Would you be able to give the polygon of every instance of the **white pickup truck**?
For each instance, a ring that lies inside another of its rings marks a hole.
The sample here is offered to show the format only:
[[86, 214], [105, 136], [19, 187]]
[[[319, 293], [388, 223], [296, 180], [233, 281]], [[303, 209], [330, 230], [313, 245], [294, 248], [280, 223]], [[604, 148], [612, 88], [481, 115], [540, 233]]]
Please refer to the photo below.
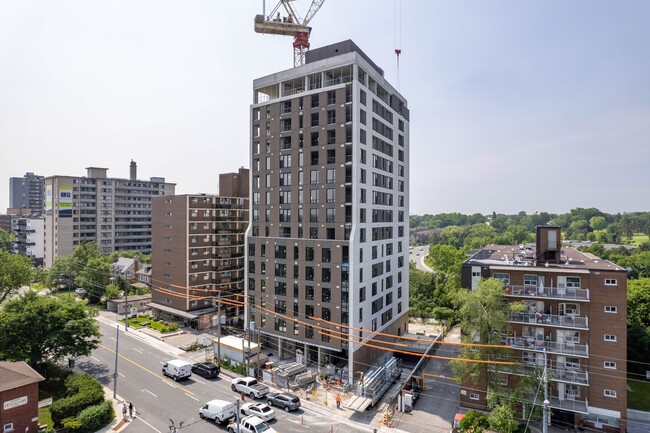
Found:
[[251, 377], [246, 377], [242, 378], [236, 378], [232, 380], [231, 387], [232, 391], [237, 391], [243, 393], [247, 395], [252, 399], [265, 397], [269, 392], [269, 387], [265, 385], [260, 384], [255, 378]]
[[[263, 420], [256, 416], [249, 416], [242, 419], [239, 424], [239, 429], [240, 433], [277, 433], [277, 431], [271, 427]], [[237, 426], [236, 422], [233, 422], [227, 427], [228, 433], [233, 433], [237, 432]]]

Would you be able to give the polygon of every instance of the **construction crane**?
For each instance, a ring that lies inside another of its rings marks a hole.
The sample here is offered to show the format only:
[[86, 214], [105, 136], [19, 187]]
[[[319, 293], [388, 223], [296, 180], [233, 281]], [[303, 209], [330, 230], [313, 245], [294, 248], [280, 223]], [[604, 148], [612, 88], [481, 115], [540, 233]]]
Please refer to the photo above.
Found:
[[[294, 36], [293, 49], [294, 67], [302, 66], [305, 62], [306, 52], [310, 49], [309, 36], [312, 28], [307, 26], [321, 7], [325, 0], [312, 0], [311, 5], [306, 15], [302, 18], [298, 14], [292, 4], [295, 0], [280, 0], [268, 15], [266, 13], [266, 0], [263, 0], [263, 15], [256, 15], [254, 22], [254, 28], [256, 33], [290, 36]], [[283, 11], [287, 14], [282, 16]]]

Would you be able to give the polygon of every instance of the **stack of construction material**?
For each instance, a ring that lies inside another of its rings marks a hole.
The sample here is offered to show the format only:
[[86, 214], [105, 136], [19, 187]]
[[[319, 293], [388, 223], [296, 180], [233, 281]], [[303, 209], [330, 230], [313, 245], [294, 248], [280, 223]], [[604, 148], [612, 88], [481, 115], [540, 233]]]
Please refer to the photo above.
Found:
[[309, 370], [309, 371], [296, 375], [294, 380], [297, 385], [297, 386], [302, 388], [316, 381], [316, 376], [313, 372]]
[[401, 361], [394, 357], [392, 357], [385, 365], [370, 372], [368, 374], [364, 379], [361, 389], [361, 395], [372, 400], [372, 406], [379, 401], [379, 400], [384, 393], [401, 374]]

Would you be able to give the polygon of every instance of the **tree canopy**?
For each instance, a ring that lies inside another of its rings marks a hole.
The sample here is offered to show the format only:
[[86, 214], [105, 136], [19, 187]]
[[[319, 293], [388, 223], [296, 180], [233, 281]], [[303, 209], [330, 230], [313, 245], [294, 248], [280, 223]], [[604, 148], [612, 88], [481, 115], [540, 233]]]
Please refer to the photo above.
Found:
[[13, 251], [12, 250], [12, 242], [14, 238], [11, 234], [6, 231], [2, 229], [0, 229], [0, 251], [9, 252]]
[[66, 356], [86, 356], [99, 345], [100, 337], [99, 328], [94, 318], [94, 311], [82, 303], [57, 297], [41, 296], [34, 291], [29, 292], [7, 301], [0, 311], [0, 359], [12, 361], [24, 361], [33, 366], [46, 360], [57, 361]]
[[11, 253], [4, 251], [0, 251], [0, 304], [19, 289], [23, 286], [29, 283], [30, 279], [32, 264], [32, 259], [21, 255]]

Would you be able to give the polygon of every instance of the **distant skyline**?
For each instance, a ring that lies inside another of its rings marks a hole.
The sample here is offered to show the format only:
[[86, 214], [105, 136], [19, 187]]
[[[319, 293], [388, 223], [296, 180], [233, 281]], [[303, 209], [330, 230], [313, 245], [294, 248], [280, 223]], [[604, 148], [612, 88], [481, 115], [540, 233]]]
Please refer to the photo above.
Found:
[[[642, 0], [621, 2], [580, 0], [535, 2], [402, 0], [400, 88], [411, 110], [411, 214], [451, 212], [471, 213], [566, 212], [575, 207], [595, 207], [608, 213], [650, 211], [650, 3]], [[249, 166], [249, 123], [253, 79], [292, 67], [291, 38], [255, 34], [252, 19], [261, 12], [261, 2], [167, 1], [46, 1], [0, 2], [0, 214], [9, 206], [9, 178], [31, 172], [41, 175], [84, 175], [87, 166], [107, 167], [111, 177], [128, 177], [130, 159], [137, 161], [139, 179], [159, 176], [177, 184], [177, 193], [217, 192], [218, 174]], [[312, 22], [312, 49], [350, 38], [383, 69], [388, 80], [396, 86], [395, 0], [357, 1], [327, 0]], [[310, 1], [296, 0], [296, 8], [305, 11]]]

